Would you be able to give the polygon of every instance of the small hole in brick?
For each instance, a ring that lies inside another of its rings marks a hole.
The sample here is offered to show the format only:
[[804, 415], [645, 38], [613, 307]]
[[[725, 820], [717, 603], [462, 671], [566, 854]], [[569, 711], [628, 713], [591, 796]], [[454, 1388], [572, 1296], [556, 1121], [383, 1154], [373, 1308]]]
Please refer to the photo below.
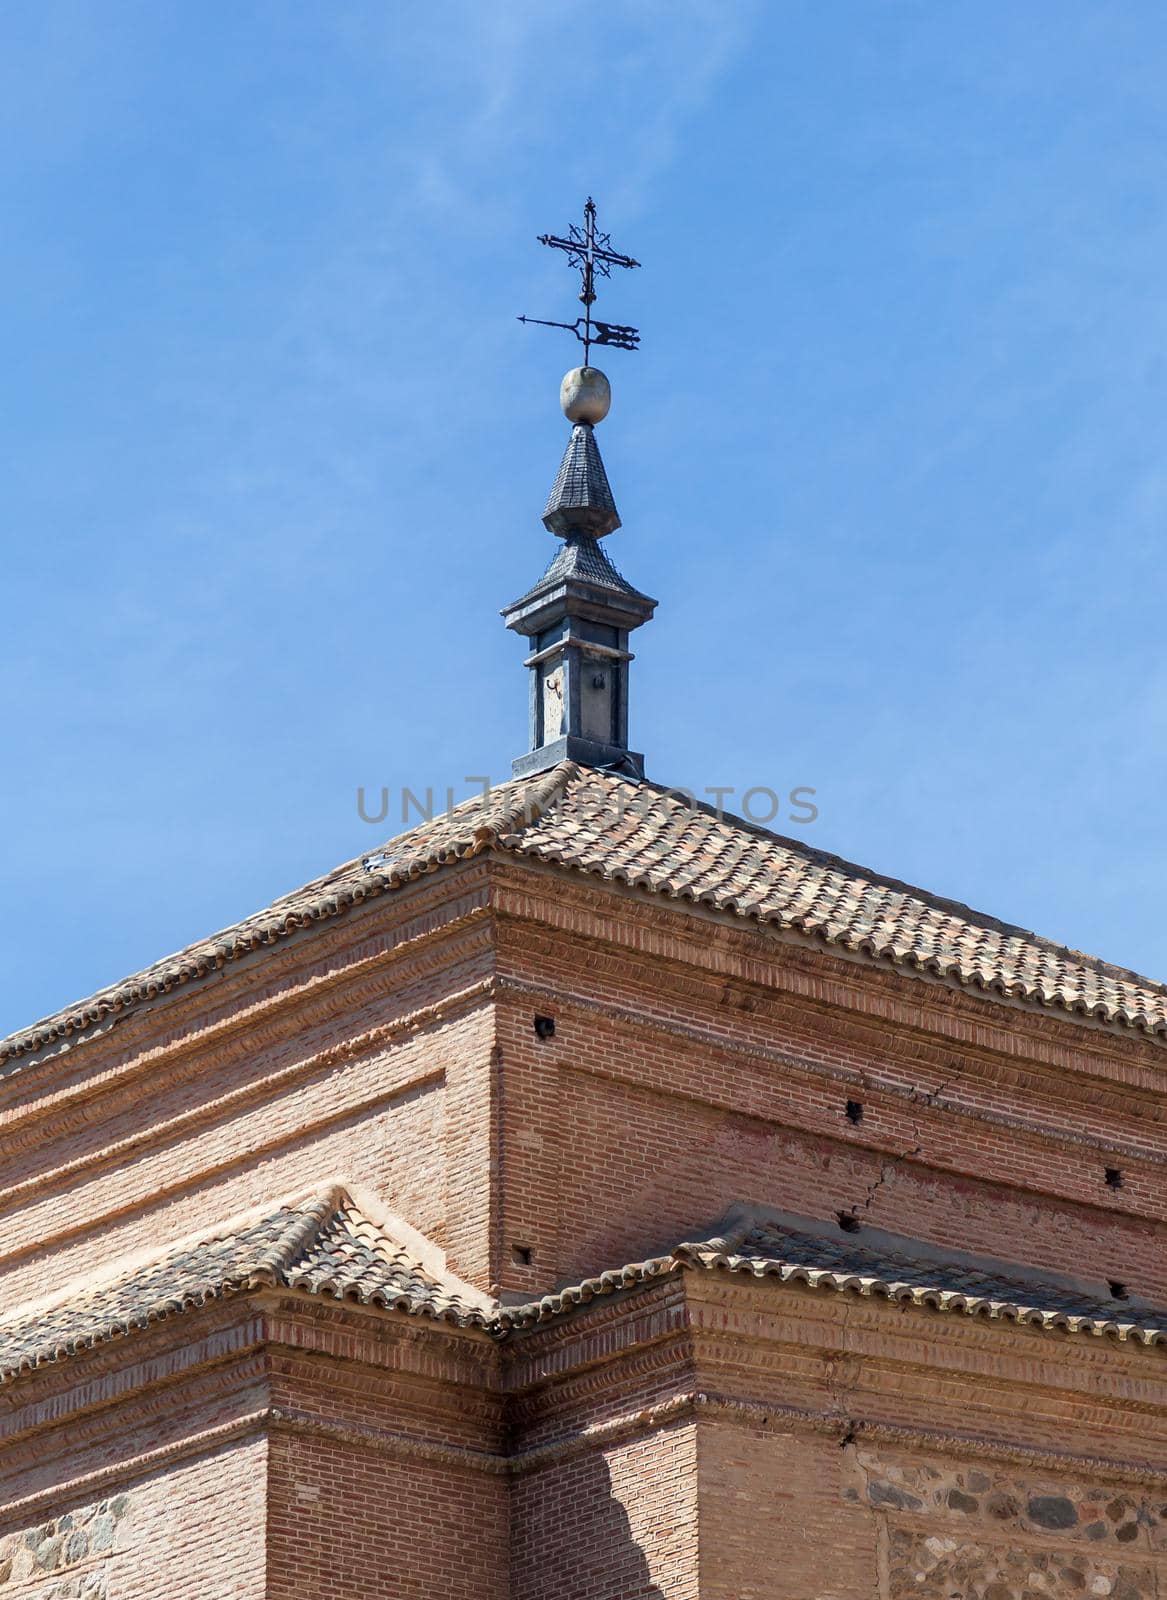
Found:
[[854, 1233], [860, 1231], [861, 1225], [857, 1218], [851, 1212], [841, 1211], [836, 1214], [839, 1227], [843, 1232]]
[[548, 1016], [538, 1015], [534, 1019], [534, 1031], [539, 1039], [543, 1040], [553, 1037], [555, 1033], [555, 1022], [553, 1018]]
[[1112, 1298], [1118, 1300], [1126, 1300], [1128, 1297], [1128, 1291], [1126, 1286], [1123, 1282], [1116, 1280], [1109, 1280], [1108, 1285], [1109, 1291]]
[[1123, 1187], [1123, 1175], [1121, 1169], [1114, 1167], [1105, 1167], [1105, 1182], [1108, 1187], [1112, 1189], [1118, 1189]]
[[858, 1124], [863, 1120], [864, 1108], [862, 1103], [848, 1098], [845, 1105], [845, 1115], [852, 1124]]
[[514, 1244], [512, 1248], [512, 1259], [515, 1265], [528, 1266], [532, 1264], [533, 1256], [532, 1248], [524, 1245]]

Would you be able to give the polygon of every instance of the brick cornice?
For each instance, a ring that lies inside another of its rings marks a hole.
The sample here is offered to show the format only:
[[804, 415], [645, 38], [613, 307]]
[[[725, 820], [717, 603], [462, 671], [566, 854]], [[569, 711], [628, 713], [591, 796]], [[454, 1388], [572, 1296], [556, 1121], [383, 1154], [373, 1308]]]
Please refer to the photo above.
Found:
[[704, 1389], [686, 1389], [663, 1401], [623, 1413], [584, 1427], [569, 1437], [517, 1452], [508, 1458], [508, 1470], [514, 1474], [526, 1473], [589, 1451], [603, 1450], [632, 1437], [644, 1436], [689, 1420], [720, 1422], [751, 1429], [824, 1435], [842, 1444], [878, 1443], [906, 1448], [1054, 1472], [1077, 1472], [1119, 1484], [1139, 1483], [1162, 1489], [1167, 1483], [1167, 1467], [1065, 1450], [1020, 1445], [1003, 1438], [989, 1438], [924, 1426], [907, 1426], [852, 1420], [825, 1409], [806, 1408], [740, 1398]]
[[458, 1391], [458, 1406], [465, 1413], [492, 1419], [498, 1412], [500, 1346], [478, 1327], [458, 1327], [428, 1319], [419, 1322], [395, 1313], [326, 1298], [292, 1294], [265, 1300], [265, 1336], [270, 1348], [288, 1361], [289, 1372], [298, 1358], [309, 1357], [339, 1372], [359, 1373], [365, 1392], [375, 1392], [383, 1374], [387, 1384], [399, 1378], [420, 1380]]
[[265, 1323], [255, 1297], [234, 1296], [217, 1300], [177, 1318], [165, 1318], [145, 1330], [105, 1340], [80, 1354], [60, 1362], [47, 1363], [0, 1386], [0, 1434], [5, 1452], [18, 1440], [60, 1425], [66, 1418], [72, 1430], [83, 1416], [93, 1416], [139, 1397], [172, 1391], [174, 1385], [196, 1377], [208, 1393], [228, 1394], [236, 1385], [241, 1363], [260, 1350], [265, 1341]]
[[[96, 1173], [201, 1130], [300, 1084], [457, 1019], [490, 998], [493, 991], [492, 979], [484, 978], [436, 1001], [315, 1052], [169, 1118], [152, 1123], [139, 1132], [0, 1190], [0, 1217], [18, 1209], [33, 1198], [71, 1182], [79, 1173]], [[38, 1130], [41, 1139], [65, 1138], [76, 1129], [134, 1103], [133, 1091], [128, 1088], [115, 1107], [89, 1102]], [[210, 1068], [212, 1062], [199, 1062], [199, 1073]]]
[[663, 1335], [651, 1344], [613, 1354], [606, 1366], [560, 1376], [541, 1391], [510, 1396], [506, 1413], [513, 1428], [558, 1432], [570, 1418], [598, 1410], [605, 1412], [614, 1404], [614, 1396], [656, 1388], [668, 1380], [687, 1381], [693, 1373], [693, 1345], [687, 1330], [677, 1330], [669, 1336]]
[[[0, 1070], [0, 1118], [24, 1102], [59, 1095], [99, 1093], [123, 1073], [157, 1072], [163, 1064], [214, 1045], [247, 1051], [266, 1018], [278, 1017], [304, 996], [324, 995], [349, 982], [355, 972], [414, 958], [425, 960], [425, 951], [475, 923], [488, 923], [488, 878], [484, 859], [450, 865], [439, 877], [427, 877], [349, 909], [342, 918], [297, 929], [278, 944], [235, 957], [216, 972], [185, 981], [177, 989], [9, 1063]], [[449, 964], [440, 954], [428, 958], [429, 969]]]
[[342, 917], [294, 931], [276, 945], [254, 950], [143, 1005], [16, 1060], [0, 1076], [0, 1109], [28, 1094], [30, 1072], [38, 1094], [83, 1070], [86, 1085], [136, 1059], [182, 1048], [207, 1035], [245, 1029], [249, 1006], [284, 1005], [297, 983], [335, 981], [327, 962], [339, 949], [358, 961], [359, 944], [391, 937], [406, 945], [454, 928], [489, 898], [499, 914], [566, 930], [621, 948], [739, 978], [744, 984], [776, 988], [774, 968], [781, 968], [782, 985], [806, 1001], [878, 1014], [881, 1020], [915, 1028], [927, 1014], [926, 1033], [947, 1035], [1008, 1056], [1024, 1053], [1067, 1071], [1115, 1076], [1130, 1089], [1132, 1069], [1153, 1094], [1161, 1089], [1167, 1058], [1153, 1041], [1093, 1019], [1058, 1015], [1003, 995], [972, 993], [967, 987], [923, 971], [910, 973], [802, 935], [509, 854], [495, 852], [444, 866], [442, 871], [347, 909]]
[[0, 1476], [45, 1459], [46, 1440], [60, 1439], [63, 1453], [133, 1435], [262, 1387], [265, 1395], [299, 1381], [389, 1404], [409, 1395], [419, 1417], [447, 1411], [463, 1426], [497, 1432], [502, 1396], [498, 1381], [499, 1345], [479, 1329], [411, 1319], [401, 1314], [307, 1294], [261, 1289], [210, 1301], [199, 1310], [161, 1319], [148, 1329], [105, 1341], [67, 1360], [33, 1369], [0, 1388]]
[[[894, 1096], [910, 1097], [910, 1091], [880, 1075], [878, 1059], [892, 1048], [898, 1057], [930, 1071], [942, 1081], [955, 1075], [953, 1040], [940, 1039], [920, 1025], [901, 1025], [892, 1031], [869, 1022], [870, 1013], [839, 1012], [816, 1001], [812, 1011], [830, 1017], [833, 1031], [862, 1045], [870, 1040], [879, 1046], [870, 1070], [862, 1074], [822, 1063], [811, 1057], [729, 1040], [710, 1023], [679, 1023], [659, 1012], [622, 1006], [578, 993], [565, 994], [562, 985], [504, 974], [499, 977], [500, 988], [518, 995], [536, 995], [655, 1033], [687, 1039], [703, 1048], [831, 1076]], [[1044, 1062], [1019, 1062], [966, 1040], [960, 1045], [960, 1056], [971, 1066], [975, 1061], [986, 1081], [1064, 1101], [1066, 1083], [1059, 1066], [1056, 1073]], [[1077, 1081], [1078, 1102], [1130, 1118], [1132, 1098], [1155, 1112], [1145, 1120], [1167, 1132], [1167, 1113], [1162, 1088], [1141, 1092], [1108, 1081]], [[794, 1016], [805, 1020], [805, 1007], [793, 1006], [788, 993], [775, 994], [775, 985], [768, 980], [741, 986], [741, 993], [728, 998], [723, 984], [718, 983], [720, 1004], [732, 1003], [778, 1027]], [[692, 988], [687, 971], [674, 972], [672, 985], [654, 963], [655, 991], [691, 1000]], [[554, 953], [553, 940], [526, 943], [527, 954]], [[1033, 1127], [1018, 1115], [1010, 1125]], [[706, 1001], [713, 1002], [712, 985]]]
[[385, 1430], [331, 1422], [286, 1408], [263, 1406], [221, 1424], [192, 1431], [174, 1440], [7, 1502], [0, 1513], [0, 1527], [20, 1526], [68, 1502], [223, 1449], [274, 1433], [321, 1437], [352, 1446], [390, 1453], [426, 1464], [448, 1466], [500, 1476], [520, 1476], [588, 1452], [606, 1450], [630, 1438], [643, 1437], [693, 1421], [723, 1422], [756, 1430], [772, 1428], [826, 1435], [843, 1443], [877, 1443], [1058, 1473], [1075, 1472], [1120, 1486], [1138, 1484], [1162, 1491], [1167, 1482], [1167, 1469], [1095, 1455], [1020, 1446], [1003, 1439], [990, 1439], [929, 1428], [850, 1423], [826, 1412], [742, 1400], [710, 1392], [687, 1390], [659, 1403], [610, 1418], [563, 1439], [510, 1454], [435, 1444]]
[[1167, 1458], [1167, 1370], [1162, 1349], [970, 1316], [962, 1312], [937, 1312], [872, 1296], [787, 1284], [771, 1294], [766, 1280], [734, 1281], [722, 1273], [685, 1273], [686, 1296], [698, 1370], [745, 1374], [752, 1385], [767, 1380], [788, 1387], [797, 1371], [803, 1381], [829, 1386], [839, 1409], [859, 1417], [876, 1405], [898, 1408], [908, 1401], [959, 1410], [958, 1393], [968, 1391], [970, 1410], [998, 1415], [1002, 1425], [1030, 1408], [1038, 1397], [1055, 1412], [1072, 1405], [1076, 1419], [1121, 1435], [1135, 1416], [1154, 1423]]
[[690, 1397], [694, 1413], [754, 1429], [769, 1429], [772, 1424], [797, 1432], [825, 1434], [843, 1444], [876, 1443], [952, 1456], [959, 1460], [972, 1459], [1017, 1465], [1058, 1473], [1078, 1472], [1119, 1484], [1140, 1483], [1162, 1488], [1167, 1482], [1167, 1467], [1070, 1451], [1021, 1445], [1003, 1438], [991, 1438], [923, 1426], [905, 1426], [869, 1421], [855, 1421], [831, 1412], [742, 1399], [713, 1392], [697, 1392]]
[[529, 1330], [502, 1346], [503, 1384], [513, 1403], [522, 1412], [528, 1392], [545, 1393], [551, 1384], [575, 1397], [601, 1392], [609, 1382], [608, 1368], [618, 1353], [635, 1351], [641, 1362], [638, 1373], [652, 1371], [676, 1358], [677, 1351], [688, 1344], [689, 1313], [682, 1279], [679, 1275], [590, 1303], [582, 1312], [557, 1322]]
[[[689, 1273], [587, 1306], [559, 1325], [535, 1329], [502, 1349], [479, 1332], [413, 1322], [397, 1314], [266, 1291], [160, 1324], [138, 1342], [115, 1341], [64, 1367], [43, 1369], [16, 1383], [23, 1406], [0, 1462], [8, 1481], [20, 1468], [147, 1436], [149, 1445], [13, 1503], [7, 1513], [28, 1517], [43, 1505], [266, 1431], [308, 1433], [426, 1463], [514, 1475], [702, 1417], [748, 1427], [818, 1432], [845, 1442], [870, 1441], [1158, 1486], [1167, 1484], [1167, 1429], [1131, 1428], [1132, 1416], [1167, 1421], [1167, 1393], [1156, 1353], [1068, 1339], [834, 1293]], [[1048, 1448], [1009, 1437], [1011, 1416], [1044, 1414], [1072, 1395], [1074, 1411], [1061, 1448]], [[328, 1394], [340, 1400], [359, 1394], [385, 1407], [386, 1425], [327, 1415]], [[935, 1426], [918, 1414], [934, 1390], [936, 1407], [950, 1413], [969, 1384], [978, 1397], [959, 1430]], [[462, 1415], [480, 1443], [427, 1432], [439, 1388], [451, 1415]], [[1074, 1435], [1130, 1440], [1132, 1460], [1074, 1446]], [[239, 1416], [203, 1427], [199, 1414], [233, 1395], [242, 1404]], [[312, 1389], [310, 1413], [293, 1400], [300, 1382]], [[491, 1385], [501, 1369], [506, 1393]]]
[[97, 1495], [107, 1486], [121, 1485], [130, 1480], [198, 1456], [203, 1456], [261, 1435], [270, 1420], [270, 1409], [264, 1407], [217, 1425], [188, 1433], [163, 1445], [121, 1458], [109, 1465], [76, 1475], [64, 1482], [5, 1502], [0, 1512], [0, 1526], [21, 1524], [33, 1520], [43, 1512], [55, 1513], [63, 1502], [89, 1494]]
[[338, 1422], [286, 1407], [273, 1407], [268, 1415], [271, 1431], [325, 1439], [354, 1447], [368, 1449], [431, 1465], [438, 1465], [503, 1475], [510, 1469], [508, 1459], [503, 1453], [469, 1446], [438, 1443], [395, 1430], [350, 1422]]
[[[529, 1427], [594, 1410], [598, 1399], [633, 1388], [649, 1374], [694, 1371], [702, 1388], [732, 1380], [752, 1400], [768, 1389], [775, 1405], [779, 1394], [827, 1390], [824, 1414], [865, 1424], [916, 1426], [912, 1408], [959, 1409], [958, 1395], [966, 1389], [982, 1432], [994, 1425], [1004, 1438], [1015, 1415], [1028, 1413], [1035, 1404], [1073, 1416], [1073, 1429], [1128, 1436], [1133, 1418], [1145, 1419], [1140, 1434], [1148, 1451], [1159, 1446], [1167, 1462], [1167, 1380], [1161, 1351], [909, 1306], [838, 1291], [692, 1271], [611, 1300], [582, 1307], [559, 1327], [524, 1334], [508, 1358], [508, 1388], [523, 1391], [512, 1414]], [[653, 1303], [675, 1303], [679, 1287], [685, 1302], [673, 1324], [689, 1338], [660, 1347], [667, 1359], [654, 1361], [653, 1345], [636, 1346], [641, 1328], [660, 1338], [650, 1314]]]
[[[792, 1090], [799, 1084], [838, 1083], [840, 1091], [859, 1092], [870, 1109], [885, 1100], [910, 1111], [912, 1124], [920, 1134], [948, 1119], [1009, 1133], [1017, 1153], [1015, 1169], [1007, 1179], [993, 1176], [992, 1186], [1045, 1197], [1056, 1193], [1065, 1203], [1154, 1222], [1167, 1221], [1167, 1193], [1157, 1212], [1149, 1206], [1140, 1207], [1132, 1192], [1086, 1199], [1068, 1183], [1057, 1190], [1035, 1181], [1026, 1160], [1028, 1152], [1056, 1150], [1075, 1160], [1087, 1151], [1097, 1162], [1120, 1161], [1131, 1176], [1142, 1166], [1153, 1169], [1156, 1184], [1167, 1165], [1167, 1153], [1132, 1144], [1119, 1134], [1108, 1140], [1037, 1124], [1023, 1117], [965, 1102], [942, 1090], [961, 1074], [951, 1061], [932, 1068], [941, 1092], [934, 1095], [815, 1057], [744, 1042], [730, 1042], [709, 1029], [637, 1011], [531, 980], [499, 977], [494, 992], [528, 1006], [542, 1005], [563, 1017], [600, 1018], [644, 1039], [681, 1041], [715, 1060], [782, 1069], [785, 1089]], [[776, 1101], [763, 1112], [748, 1110], [727, 1094], [718, 1094], [716, 1075], [706, 1073], [689, 1091], [653, 1082], [650, 1091], [654, 1095], [708, 1105], [864, 1152], [873, 1152], [916, 1167], [968, 1176], [967, 1163], [954, 1158], [946, 1163], [933, 1140], [926, 1157], [904, 1152], [902, 1144], [873, 1131], [870, 1117], [862, 1135], [836, 1123], [813, 1126], [791, 1092], [789, 1110]], [[642, 1090], [646, 1087], [637, 1072], [584, 1058], [563, 1062], [560, 1069]]]
[[[299, 1125], [293, 1130], [280, 1130], [273, 1138], [250, 1145], [245, 1159], [236, 1153], [200, 1167], [197, 1171], [183, 1174], [173, 1182], [150, 1190], [149, 1196], [125, 1196], [123, 1203], [99, 1213], [89, 1213], [83, 1220], [32, 1240], [22, 1247], [5, 1252], [3, 1259], [9, 1265], [73, 1238], [87, 1235], [144, 1209], [144, 1200], [153, 1206], [166, 1199], [201, 1188], [214, 1178], [236, 1171], [246, 1162], [307, 1140], [313, 1134], [351, 1122], [363, 1112], [369, 1113], [443, 1085], [443, 1069], [420, 1067], [390, 1085], [380, 1087], [312, 1123]], [[51, 1182], [39, 1188], [38, 1197], [52, 1192]], [[0, 1206], [0, 1216], [20, 1208]]]
[[942, 1036], [985, 1053], [1028, 1060], [1085, 1076], [1097, 1076], [1159, 1096], [1166, 1085], [1167, 1053], [1153, 1040], [1086, 1017], [1061, 1016], [1004, 996], [971, 992], [966, 986], [921, 971], [909, 973], [803, 936], [691, 903], [663, 899], [645, 891], [571, 873], [527, 859], [488, 857], [493, 879], [492, 902], [501, 918], [537, 925], [649, 960], [656, 968], [700, 969], [764, 994], [782, 990], [810, 1005], [869, 1016], [881, 1022], [924, 1036]]
[[[312, 1029], [335, 1024], [338, 1000], [343, 993], [344, 1010], [354, 1012], [386, 995], [386, 979], [391, 976], [398, 993], [439, 971], [450, 971], [488, 952], [492, 945], [489, 911], [479, 903], [431, 928], [366, 955], [348, 951], [352, 959], [341, 967], [330, 966], [318, 950], [320, 972], [305, 975], [301, 987], [255, 998], [248, 996], [214, 1023], [147, 1039], [140, 1052], [111, 1067], [92, 1070], [83, 1079], [53, 1088], [40, 1062], [34, 1078], [13, 1078], [3, 1085], [10, 1091], [6, 1105], [0, 1104], [0, 1118], [6, 1149], [25, 1149], [98, 1121], [105, 1121], [140, 1101], [144, 1083], [153, 1093], [217, 1071], [230, 1070], [300, 1039]], [[333, 1046], [340, 1050], [360, 1048], [360, 1037]], [[406, 1014], [387, 1025], [409, 1025]]]

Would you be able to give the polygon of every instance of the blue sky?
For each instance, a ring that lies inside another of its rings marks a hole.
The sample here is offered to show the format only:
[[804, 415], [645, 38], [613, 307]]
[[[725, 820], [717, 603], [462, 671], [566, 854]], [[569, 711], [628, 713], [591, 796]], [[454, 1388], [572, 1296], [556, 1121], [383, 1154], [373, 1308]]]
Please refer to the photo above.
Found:
[[591, 191], [616, 245], [644, 261], [597, 308], [644, 330], [640, 353], [608, 356], [614, 407], [599, 436], [624, 523], [607, 548], [626, 575], [661, 601], [633, 669], [633, 741], [666, 783], [817, 790], [809, 841], [1155, 975], [1166, 975], [1167, 670], [1162, 639], [1167, 383], [1167, 12], [1151, 3], [708, 3], [298, 4], [15, 3], [0, 16], [0, 287], [6, 399], [0, 452], [5, 606], [1, 1034], [248, 913], [394, 831], [359, 820], [355, 792], [503, 779], [525, 744], [526, 674], [496, 611], [534, 581], [552, 550], [538, 517], [565, 439], [557, 382], [576, 355], [567, 336], [519, 326], [515, 314], [574, 317], [572, 278], [534, 235], [566, 227]]

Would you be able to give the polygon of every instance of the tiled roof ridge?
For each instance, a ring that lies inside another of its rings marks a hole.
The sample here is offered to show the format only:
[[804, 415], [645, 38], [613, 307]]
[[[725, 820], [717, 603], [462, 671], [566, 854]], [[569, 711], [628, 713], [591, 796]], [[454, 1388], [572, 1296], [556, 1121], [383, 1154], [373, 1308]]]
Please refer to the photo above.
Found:
[[[231, 927], [0, 1042], [0, 1074], [31, 1052], [99, 1024], [311, 925], [452, 863], [496, 848], [653, 894], [743, 917], [849, 955], [1068, 1016], [1139, 1031], [1157, 1041], [1167, 1041], [1167, 985], [903, 881], [875, 871], [689, 797], [689, 791], [564, 762], [546, 772], [497, 786], [355, 858]], [[600, 811], [586, 802], [594, 785]], [[619, 806], [632, 795], [645, 804]]]
[[[311, 924], [341, 914], [355, 906], [453, 861], [481, 853], [504, 838], [517, 836], [555, 805], [579, 770], [574, 763], [567, 762], [532, 778], [512, 781], [460, 803], [447, 817], [473, 816], [495, 797], [504, 796], [499, 817], [479, 824], [435, 854], [396, 855], [384, 871], [369, 870], [356, 877], [364, 863], [407, 841], [424, 838], [434, 823], [425, 822], [388, 841], [381, 848], [353, 858], [252, 915], [191, 944], [133, 975], [41, 1019], [25, 1029], [0, 1040], [0, 1074], [5, 1064], [202, 977], [264, 945], [274, 944]], [[355, 879], [350, 885], [338, 883], [347, 874]]]
[[[575, 828], [577, 839], [547, 838], [537, 828], [522, 844], [523, 852], [611, 881], [748, 918], [904, 971], [934, 976], [973, 991], [996, 995], [1066, 1015], [1138, 1030], [1158, 1041], [1167, 1040], [1167, 985], [905, 882], [879, 873], [691, 798], [688, 791], [640, 780], [639, 789], [658, 795], [665, 819], [656, 818], [656, 840], [672, 838], [680, 865], [668, 880], [659, 870], [663, 858], [639, 842], [624, 846], [626, 860], [612, 861], [618, 848], [606, 830]], [[781, 871], [767, 879], [766, 863], [741, 851], [725, 861], [729, 838], [773, 846]], [[709, 837], [722, 832], [715, 860], [699, 858], [698, 819]], [[886, 904], [872, 909], [869, 902], [882, 896], [903, 902], [889, 912]], [[799, 877], [817, 877], [812, 898]], [[749, 866], [750, 879], [739, 889], [742, 866]], [[591, 778], [615, 783], [615, 778], [596, 773]]]
[[487, 1294], [450, 1269], [445, 1250], [409, 1222], [401, 1213], [390, 1210], [373, 1191], [344, 1177], [333, 1181], [342, 1192], [342, 1204], [347, 1203], [355, 1209], [384, 1235], [393, 1240], [413, 1257], [420, 1268], [434, 1278], [442, 1281], [451, 1300], [467, 1308], [476, 1309], [489, 1317], [497, 1303]]
[[504, 1306], [444, 1271], [444, 1253], [404, 1223], [405, 1245], [376, 1222], [380, 1203], [356, 1200], [361, 1191], [342, 1179], [187, 1236], [198, 1243], [190, 1250], [174, 1244], [132, 1274], [108, 1277], [71, 1304], [67, 1290], [38, 1306], [17, 1308], [0, 1327], [0, 1384], [221, 1298], [261, 1289], [281, 1289], [342, 1300], [484, 1332], [497, 1340], [563, 1318], [588, 1302], [691, 1271], [714, 1271], [899, 1303], [1074, 1335], [1089, 1334], [1152, 1348], [1167, 1346], [1167, 1315], [1134, 1301], [1127, 1316], [1072, 1279], [866, 1230], [863, 1239], [832, 1235], [828, 1222], [738, 1205], [716, 1229], [659, 1253], [515, 1306]]
[[[260, 1254], [252, 1271], [250, 1287], [265, 1283], [275, 1287], [288, 1282], [298, 1263], [316, 1242], [325, 1226], [349, 1198], [345, 1184], [333, 1180], [320, 1187], [304, 1207], [301, 1220], [268, 1251]], [[294, 1202], [285, 1201], [280, 1204], [291, 1209]]]
[[[494, 1303], [443, 1269], [435, 1278], [410, 1257], [409, 1246], [381, 1231], [378, 1219], [366, 1217], [366, 1209], [386, 1215], [360, 1188], [342, 1179], [335, 1179], [195, 1231], [151, 1256], [139, 1251], [116, 1262], [98, 1284], [90, 1282], [74, 1304], [69, 1300], [77, 1285], [67, 1286], [43, 1301], [15, 1308], [0, 1324], [0, 1383], [49, 1363], [56, 1362], [217, 1299], [264, 1288], [285, 1289], [375, 1305], [466, 1327], [486, 1328]], [[150, 1280], [173, 1265], [176, 1281], [186, 1258], [193, 1258], [199, 1270], [190, 1282], [154, 1292], [148, 1285], [136, 1306], [114, 1310], [107, 1302], [135, 1282], [136, 1272], [124, 1270], [131, 1261]], [[342, 1263], [318, 1249], [329, 1229], [356, 1216], [356, 1233], [373, 1233], [384, 1260], [363, 1240]], [[52, 1323], [71, 1310], [80, 1325], [76, 1332], [52, 1331], [13, 1358], [5, 1354], [5, 1344], [21, 1326]], [[215, 1274], [214, 1249], [243, 1241], [242, 1257]], [[364, 1284], [356, 1274], [367, 1272], [370, 1261], [383, 1281]], [[406, 1275], [407, 1287], [395, 1287], [391, 1281], [394, 1275]], [[421, 1238], [406, 1224], [403, 1233]]]
[[[807, 1287], [913, 1304], [923, 1309], [1030, 1326], [1073, 1335], [1088, 1334], [1152, 1348], [1167, 1347], [1167, 1313], [1125, 1316], [1070, 1311], [1049, 1302], [1057, 1296], [1051, 1292], [1042, 1306], [1041, 1283], [1031, 1286], [1038, 1292], [1010, 1297], [945, 1286], [942, 1281], [913, 1283], [901, 1274], [844, 1270], [786, 1258], [750, 1244], [751, 1236], [761, 1230], [747, 1220], [722, 1232], [676, 1245], [672, 1250], [568, 1286], [526, 1304], [498, 1308], [491, 1331], [500, 1337], [558, 1319], [594, 1299], [636, 1288], [657, 1279], [690, 1271], [721, 1271]], [[1024, 1283], [1002, 1279], [998, 1287], [1023, 1290]], [[941, 1280], [945, 1270], [942, 1264], [932, 1263], [932, 1275]], [[908, 1276], [927, 1275], [923, 1265]]]
[[1103, 957], [1082, 951], [970, 905], [815, 846], [795, 836], [785, 835], [753, 820], [703, 801], [681, 786], [670, 786], [645, 778], [636, 781], [641, 789], [650, 789], [663, 798], [680, 797], [678, 802], [734, 829], [795, 852], [804, 859], [827, 870], [858, 877], [875, 886], [916, 899], [942, 913], [975, 923], [981, 929], [1024, 940], [1057, 955], [1066, 956], [1102, 975], [1122, 977], [1167, 994], [1167, 982], [1108, 961]]

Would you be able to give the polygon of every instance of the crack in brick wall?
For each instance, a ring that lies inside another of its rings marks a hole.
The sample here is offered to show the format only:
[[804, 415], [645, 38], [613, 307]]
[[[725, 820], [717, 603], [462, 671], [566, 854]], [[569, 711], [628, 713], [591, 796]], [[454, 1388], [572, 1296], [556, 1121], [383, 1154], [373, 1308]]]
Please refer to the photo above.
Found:
[[[878, 1175], [868, 1186], [863, 1199], [853, 1204], [846, 1213], [857, 1220], [860, 1213], [869, 1213], [876, 1196], [902, 1164], [921, 1155], [924, 1149], [918, 1119], [913, 1122], [910, 1138], [915, 1142], [909, 1147], [894, 1155], [882, 1163]], [[935, 1107], [942, 1096], [956, 1086], [962, 1076], [963, 1068], [959, 1068], [933, 1089], [922, 1093], [913, 1088], [908, 1097], [911, 1104], [927, 1109]]]

